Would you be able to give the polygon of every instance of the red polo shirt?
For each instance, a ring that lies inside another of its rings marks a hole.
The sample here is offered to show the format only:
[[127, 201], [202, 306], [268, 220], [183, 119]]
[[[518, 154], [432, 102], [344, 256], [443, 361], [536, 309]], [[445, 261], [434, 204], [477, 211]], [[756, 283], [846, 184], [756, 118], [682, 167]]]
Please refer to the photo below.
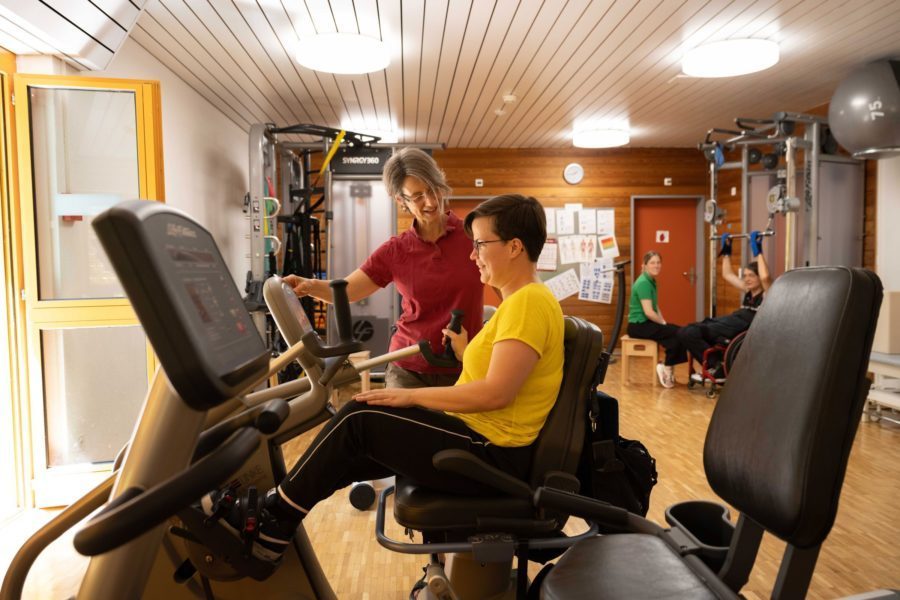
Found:
[[[448, 210], [445, 233], [434, 242], [425, 241], [419, 236], [414, 221], [410, 229], [390, 239], [377, 248], [360, 268], [377, 286], [384, 287], [393, 281], [402, 298], [402, 313], [396, 324], [397, 329], [391, 340], [390, 349], [394, 350], [414, 344], [421, 340], [430, 340], [433, 352], [443, 353], [441, 330], [449, 323], [451, 309], [462, 309], [465, 313], [463, 324], [470, 340], [481, 328], [483, 317], [483, 288], [477, 267], [469, 257], [472, 250], [472, 241], [465, 233], [462, 220]], [[460, 370], [440, 368], [430, 365], [418, 354], [412, 357], [396, 361], [397, 365], [408, 370], [423, 373], [452, 373]]]

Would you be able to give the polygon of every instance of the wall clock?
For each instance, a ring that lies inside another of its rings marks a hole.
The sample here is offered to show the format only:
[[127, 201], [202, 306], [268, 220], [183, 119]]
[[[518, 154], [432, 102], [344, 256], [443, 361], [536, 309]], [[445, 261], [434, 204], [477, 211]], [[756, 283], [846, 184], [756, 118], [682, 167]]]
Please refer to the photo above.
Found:
[[570, 163], [565, 167], [563, 175], [566, 182], [570, 184], [575, 185], [581, 182], [584, 176], [584, 168], [578, 163]]

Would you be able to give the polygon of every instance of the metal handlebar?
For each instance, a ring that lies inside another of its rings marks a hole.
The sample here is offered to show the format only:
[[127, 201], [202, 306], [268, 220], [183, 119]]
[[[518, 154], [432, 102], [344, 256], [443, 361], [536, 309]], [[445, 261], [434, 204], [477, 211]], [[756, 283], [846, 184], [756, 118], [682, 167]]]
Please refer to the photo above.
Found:
[[[752, 231], [751, 233], [728, 234], [728, 237], [732, 239], [750, 239]], [[769, 237], [775, 235], [775, 231], [771, 229], [767, 229], [766, 231], [759, 232], [761, 237]], [[721, 240], [723, 236], [718, 234], [715, 234], [709, 237], [709, 241], [716, 241]]]

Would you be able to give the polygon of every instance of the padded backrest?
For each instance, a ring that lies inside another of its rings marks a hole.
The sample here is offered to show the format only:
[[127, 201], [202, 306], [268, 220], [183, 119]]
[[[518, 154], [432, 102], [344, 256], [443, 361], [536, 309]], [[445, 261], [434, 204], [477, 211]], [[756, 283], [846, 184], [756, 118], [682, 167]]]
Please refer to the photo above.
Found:
[[602, 332], [594, 325], [577, 317], [565, 316], [565, 347], [563, 377], [558, 397], [535, 443], [535, 451], [530, 480], [532, 487], [542, 486], [544, 474], [552, 470], [575, 473], [582, 448], [586, 425], [586, 404], [589, 390], [603, 347]]
[[822, 267], [790, 271], [774, 282], [751, 326], [711, 418], [704, 450], [704, 465], [712, 489], [727, 502], [772, 533], [799, 548], [813, 547], [825, 539], [833, 524], [847, 461], [869, 386], [866, 371], [883, 290], [879, 279], [869, 271], [840, 267]]

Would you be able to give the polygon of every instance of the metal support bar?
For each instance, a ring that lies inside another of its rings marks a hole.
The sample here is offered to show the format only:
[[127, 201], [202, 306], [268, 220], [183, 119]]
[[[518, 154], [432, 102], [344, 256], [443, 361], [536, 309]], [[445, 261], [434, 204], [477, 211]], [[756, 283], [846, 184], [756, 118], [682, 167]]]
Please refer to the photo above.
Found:
[[806, 180], [805, 193], [805, 208], [808, 212], [809, 226], [807, 260], [809, 265], [818, 265], [819, 217], [819, 194], [818, 196], [820, 166], [818, 158], [821, 140], [821, 126], [819, 122], [815, 122], [810, 125], [811, 131], [806, 132], [810, 137], [811, 149], [805, 149], [806, 169], [804, 176]]
[[771, 596], [772, 600], [785, 600], [795, 598], [805, 598], [821, 546], [817, 545], [811, 548], [800, 549], [788, 543]]
[[[785, 228], [785, 272], [789, 271], [795, 268], [797, 251], [796, 246], [797, 228], [797, 219], [798, 213], [795, 211], [788, 211], [785, 216], [786, 227]], [[785, 151], [786, 163], [786, 201], [796, 198], [796, 163], [794, 138], [788, 138]]]

